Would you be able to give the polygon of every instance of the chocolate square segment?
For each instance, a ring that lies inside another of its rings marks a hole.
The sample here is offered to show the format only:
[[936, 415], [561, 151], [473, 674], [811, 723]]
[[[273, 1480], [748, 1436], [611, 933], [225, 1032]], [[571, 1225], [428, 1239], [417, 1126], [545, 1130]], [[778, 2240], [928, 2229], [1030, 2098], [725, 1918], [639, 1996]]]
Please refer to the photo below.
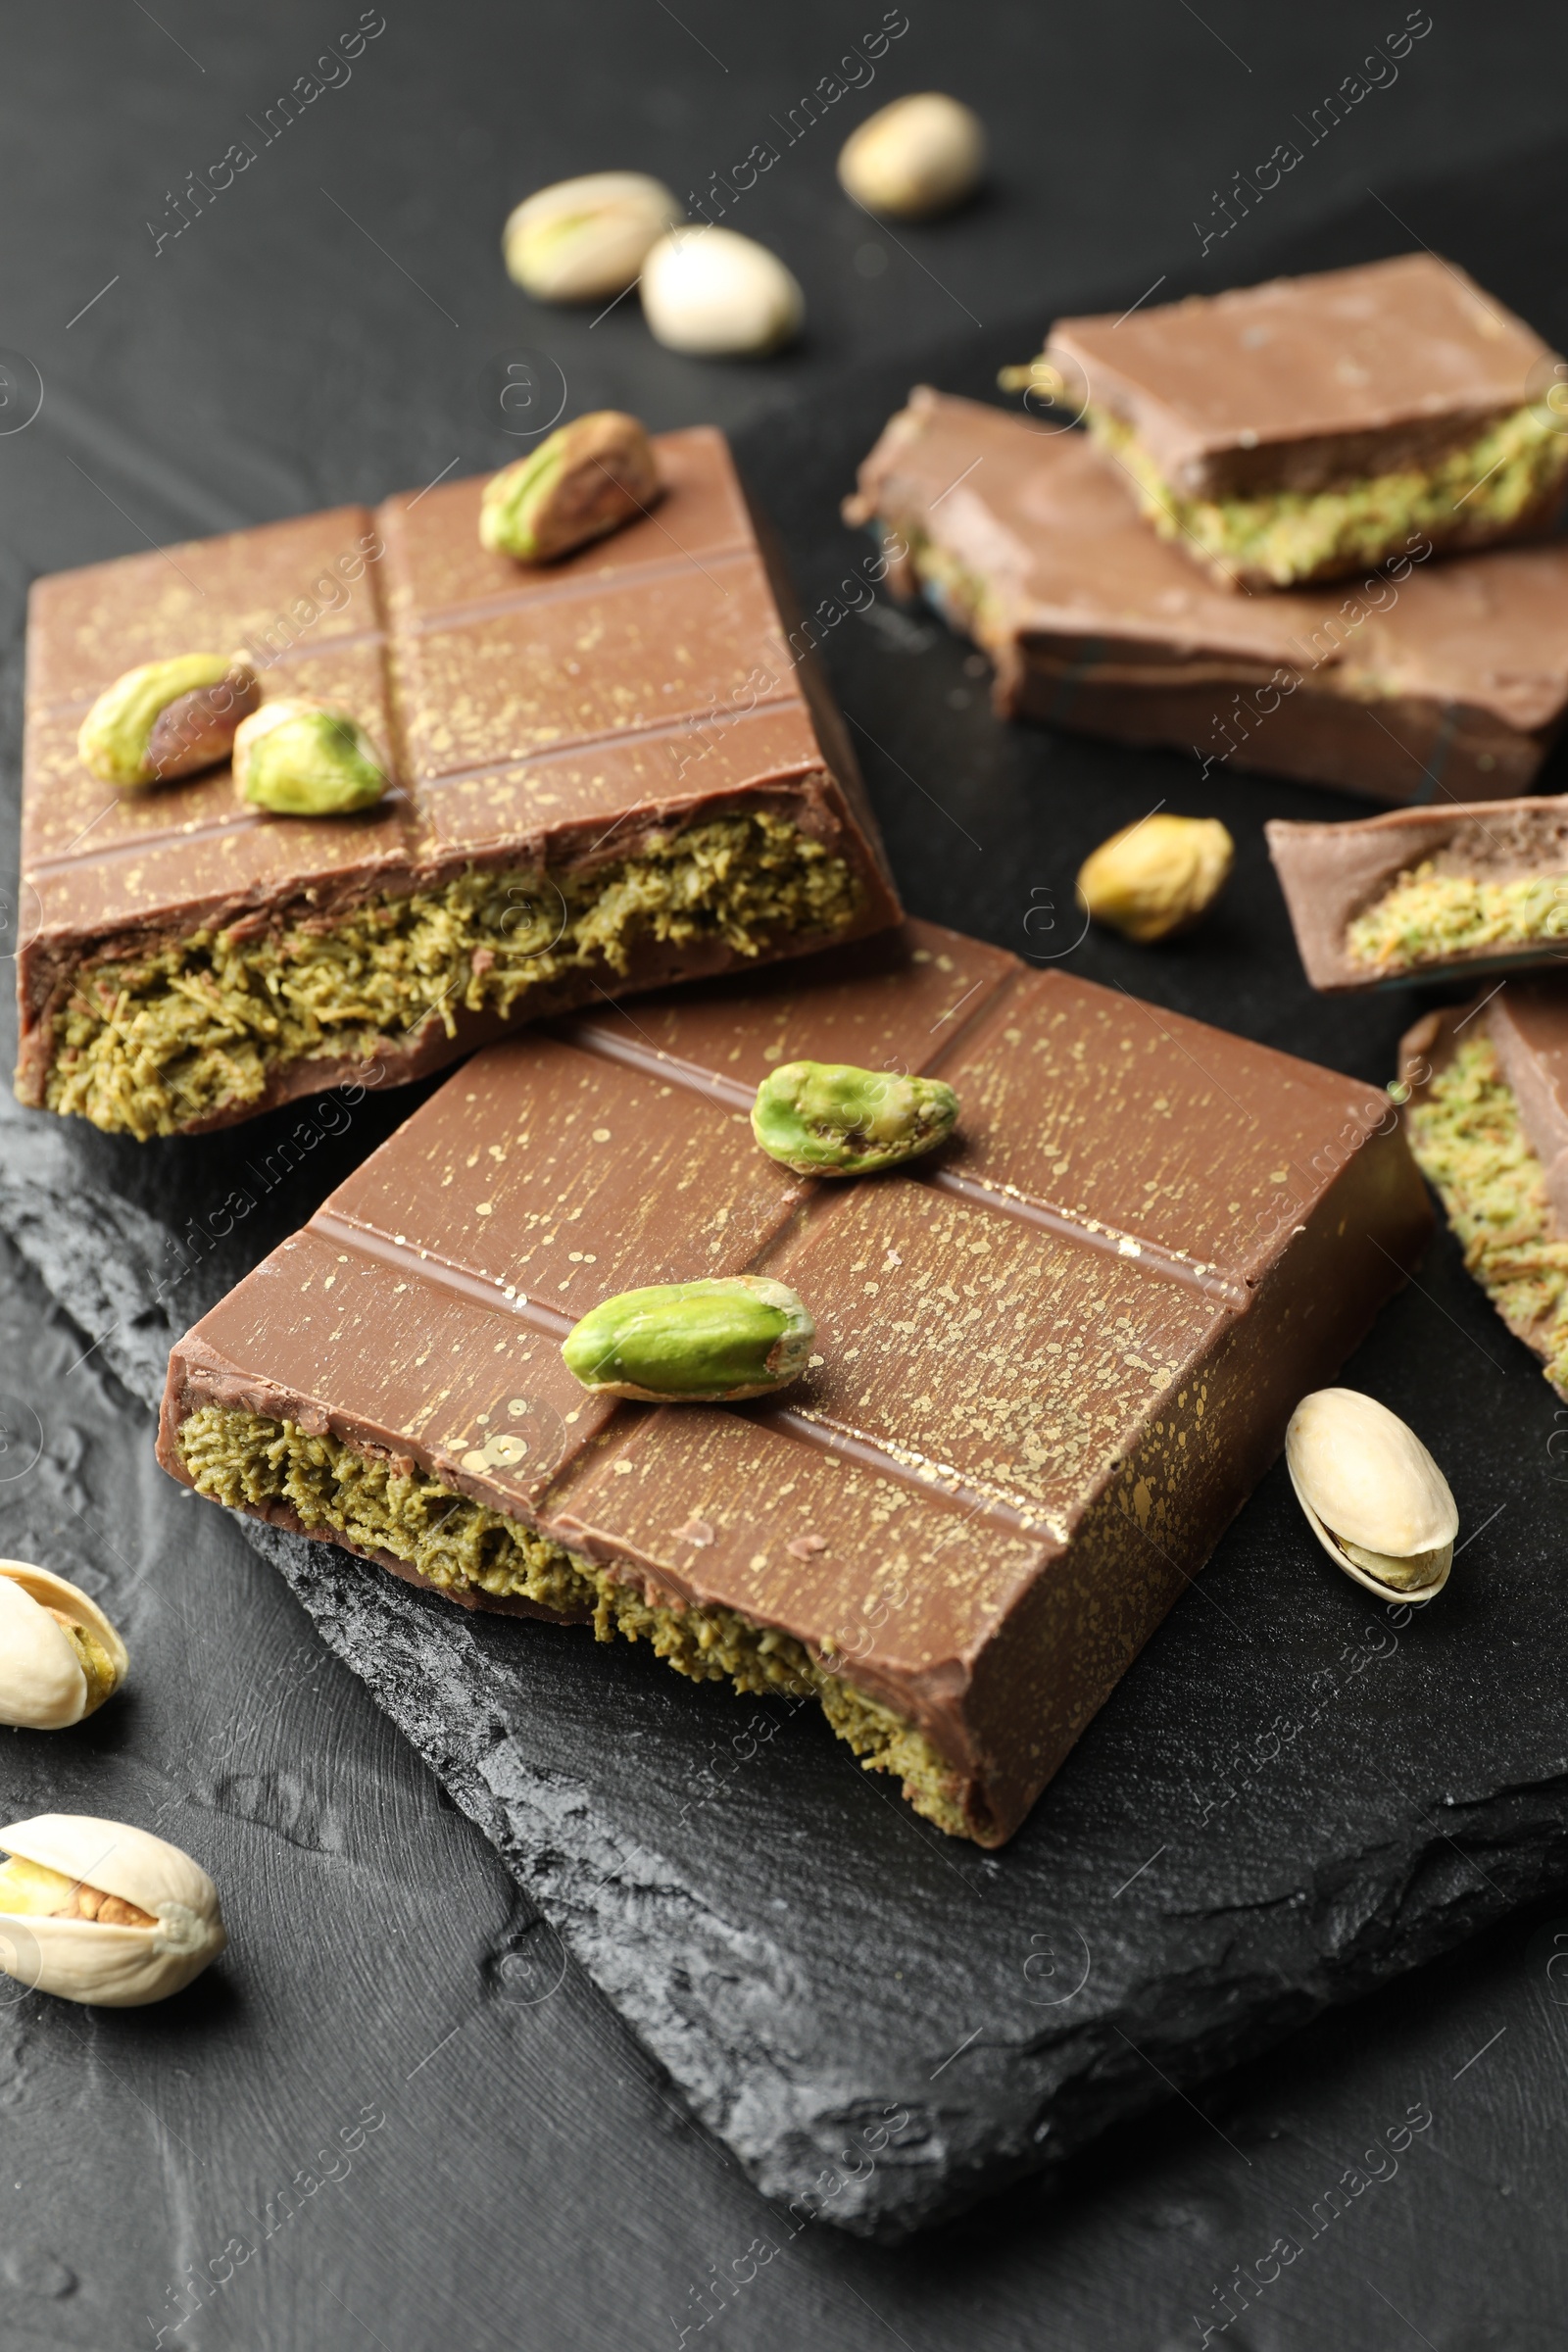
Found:
[[996, 663], [995, 699], [1001, 711], [1132, 743], [1177, 745], [1203, 760], [1299, 777], [1393, 802], [1494, 799], [1527, 791], [1568, 710], [1568, 548], [1512, 548], [1437, 563], [1423, 537], [1374, 578], [1344, 587], [1239, 596], [1215, 585], [1148, 529], [1083, 433], [1048, 429], [990, 407], [917, 387], [862, 465], [847, 517], [880, 526], [904, 593], [922, 592]]
[[[520, 1034], [480, 1054], [173, 1350], [159, 1446], [165, 1468], [215, 1498], [354, 1549], [465, 1604], [593, 1620], [602, 1639], [622, 1631], [696, 1676], [815, 1693], [835, 1730], [947, 1832], [1004, 1842], [1272, 1460], [1299, 1395], [1329, 1380], [1424, 1244], [1431, 1210], [1385, 1097], [1320, 1069], [925, 924], [850, 948]], [[757, 1269], [797, 1288], [818, 1323], [809, 1370], [779, 1396], [735, 1407], [654, 1407], [588, 1396], [564, 1369], [560, 1341], [588, 1308], [628, 1287]], [[943, 1074], [959, 1094], [959, 1129], [943, 1150], [879, 1177], [838, 1184], [795, 1177], [756, 1149], [747, 1108], [766, 1071], [799, 1056]]]
[[1544, 529], [1560, 505], [1568, 454], [1568, 420], [1547, 398], [1562, 371], [1541, 338], [1449, 263], [1425, 253], [1108, 316], [1059, 319], [1044, 354], [1062, 402], [1085, 418], [1109, 466], [1159, 532], [1232, 587], [1264, 589], [1378, 565], [1419, 529], [1437, 546], [1476, 547]]
[[[29, 934], [21, 958], [21, 1099], [144, 1135], [217, 1126], [348, 1079], [410, 1079], [501, 1033], [513, 1019], [860, 936], [896, 920], [898, 909], [842, 725], [788, 634], [789, 591], [760, 543], [721, 434], [700, 427], [657, 442], [663, 496], [627, 528], [549, 566], [522, 565], [479, 547], [477, 479], [125, 560], [39, 581], [33, 590], [28, 646], [23, 873]], [[301, 696], [347, 708], [368, 731], [393, 783], [380, 805], [353, 818], [282, 819], [240, 804], [227, 765], [142, 794], [118, 794], [79, 762], [75, 734], [92, 700], [130, 665], [208, 649], [244, 652], [261, 671], [264, 697]]]

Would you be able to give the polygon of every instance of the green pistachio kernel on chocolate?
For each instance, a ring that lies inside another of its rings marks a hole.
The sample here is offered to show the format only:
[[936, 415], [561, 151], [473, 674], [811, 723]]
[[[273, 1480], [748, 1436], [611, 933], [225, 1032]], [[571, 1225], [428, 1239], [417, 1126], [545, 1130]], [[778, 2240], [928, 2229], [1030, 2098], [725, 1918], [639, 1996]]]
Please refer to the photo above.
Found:
[[341, 814], [367, 808], [381, 798], [388, 781], [366, 732], [350, 714], [302, 700], [287, 699], [267, 704], [237, 729], [233, 753], [235, 781], [242, 800], [275, 813], [309, 816]]
[[479, 535], [484, 549], [535, 564], [549, 562], [623, 525], [656, 503], [660, 489], [656, 459], [646, 431], [638, 419], [620, 412], [592, 413], [557, 429], [535, 451], [503, 469], [487, 484], [480, 507]]
[[802, 1060], [781, 1065], [760, 1084], [750, 1119], [756, 1141], [771, 1157], [800, 1174], [832, 1177], [864, 1174], [887, 1168], [933, 1149], [953, 1132], [959, 1105], [954, 1090], [943, 1081], [871, 1071], [858, 1066]]
[[96, 776], [122, 789], [134, 789], [216, 762], [227, 755], [237, 723], [257, 704], [256, 680], [248, 665], [222, 655], [194, 654], [142, 664], [123, 673], [95, 702], [78, 730], [77, 749], [84, 763]]
[[797, 1295], [782, 1284], [758, 1276], [696, 1280], [630, 1291], [607, 1299], [582, 1318], [563, 1345], [563, 1356], [575, 1378], [593, 1393], [659, 1402], [720, 1402], [770, 1394], [794, 1380], [803, 1369], [816, 1333], [812, 1318]]

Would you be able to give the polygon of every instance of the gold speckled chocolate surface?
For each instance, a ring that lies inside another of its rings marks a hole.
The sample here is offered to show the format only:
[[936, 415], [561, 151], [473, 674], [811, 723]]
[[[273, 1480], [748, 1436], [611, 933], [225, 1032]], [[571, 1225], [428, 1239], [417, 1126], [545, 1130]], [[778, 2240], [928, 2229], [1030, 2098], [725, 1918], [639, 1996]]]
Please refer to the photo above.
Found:
[[[629, 855], [658, 827], [765, 800], [850, 859], [866, 883], [859, 928], [872, 929], [897, 915], [854, 775], [820, 744], [766, 564], [722, 434], [697, 427], [657, 440], [663, 495], [646, 517], [556, 564], [525, 566], [478, 547], [479, 479], [227, 535], [42, 578], [31, 591], [27, 660], [23, 858], [29, 970], [129, 936], [179, 936], [256, 908], [332, 909], [371, 891], [441, 882], [474, 857], [525, 866]], [[142, 793], [122, 795], [88, 772], [76, 754], [76, 730], [95, 698], [130, 665], [206, 649], [242, 654], [260, 669], [264, 699], [302, 695], [346, 707], [367, 727], [394, 781], [387, 799], [361, 816], [312, 820], [277, 817], [239, 803], [228, 764]]]
[[[858, 946], [517, 1036], [477, 1055], [181, 1344], [172, 1359], [162, 1458], [178, 1475], [173, 1426], [207, 1402], [229, 1402], [389, 1450], [472, 1496], [522, 1517], [667, 1601], [716, 1603], [792, 1634], [925, 1731], [963, 1777], [978, 1835], [1007, 1836], [1273, 1457], [1298, 1396], [1330, 1379], [1425, 1240], [1431, 1212], [1402, 1139], [1375, 1090], [949, 932], [915, 924]], [[559, 1344], [574, 1320], [607, 1296], [646, 1283], [761, 1270], [796, 1287], [818, 1321], [808, 1374], [780, 1397], [734, 1408], [643, 1406], [588, 1397], [564, 1367]], [[801, 1055], [941, 1073], [960, 1095], [955, 1142], [904, 1170], [837, 1186], [793, 1176], [754, 1147], [746, 1107], [765, 1070]], [[489, 1437], [523, 1431], [528, 1445], [510, 1465], [485, 1458]]]

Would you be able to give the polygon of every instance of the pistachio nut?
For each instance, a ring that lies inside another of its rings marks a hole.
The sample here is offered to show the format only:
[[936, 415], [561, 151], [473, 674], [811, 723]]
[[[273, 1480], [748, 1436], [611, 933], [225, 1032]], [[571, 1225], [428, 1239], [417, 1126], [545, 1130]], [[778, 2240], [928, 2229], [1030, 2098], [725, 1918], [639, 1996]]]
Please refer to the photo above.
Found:
[[96, 1710], [124, 1680], [129, 1663], [123, 1642], [106, 1616], [82, 1590], [42, 1567], [17, 1560], [0, 1560], [0, 1724], [47, 1731], [72, 1726]]
[[800, 1174], [832, 1177], [858, 1175], [889, 1167], [932, 1149], [951, 1135], [958, 1112], [957, 1097], [944, 1081], [871, 1071], [852, 1065], [800, 1060], [780, 1065], [759, 1085], [751, 1116], [754, 1137], [767, 1154]]
[[1337, 1566], [1370, 1591], [1404, 1601], [1427, 1600], [1443, 1588], [1449, 1573], [1459, 1519], [1450, 1490], [1433, 1458], [1406, 1424], [1373, 1398], [1346, 1388], [1332, 1388], [1304, 1396], [1293, 1415], [1286, 1436], [1287, 1462], [1295, 1490], [1315, 1535]]
[[950, 210], [971, 194], [979, 182], [985, 166], [985, 136], [979, 120], [969, 108], [943, 93], [930, 92], [901, 97], [871, 116], [853, 132], [840, 152], [837, 169], [840, 182], [850, 197], [874, 214], [903, 219], [926, 218]]
[[1078, 899], [1092, 916], [1143, 944], [1162, 939], [1191, 926], [1202, 915], [1228, 878], [1234, 856], [1233, 840], [1220, 820], [1154, 813], [1107, 838], [1085, 861], [1077, 877]]
[[540, 189], [513, 210], [503, 231], [503, 252], [508, 274], [525, 291], [543, 301], [568, 304], [618, 295], [634, 282], [652, 244], [682, 217], [679, 203], [667, 187], [651, 176], [631, 172], [608, 172], [573, 178]]
[[260, 687], [254, 668], [239, 657], [195, 654], [143, 664], [122, 674], [96, 701], [78, 729], [77, 750], [84, 763], [96, 776], [122, 789], [134, 789], [197, 771], [228, 757], [238, 723], [259, 707]]
[[368, 735], [350, 713], [300, 699], [282, 699], [267, 704], [240, 724], [233, 743], [234, 781], [242, 799], [256, 807], [283, 814], [310, 816], [345, 813], [370, 806], [385, 793], [387, 779]]
[[659, 496], [660, 484], [654, 451], [645, 428], [634, 416], [605, 410], [587, 415], [555, 430], [533, 452], [504, 468], [487, 483], [480, 508], [479, 538], [485, 549], [532, 563], [549, 562], [616, 529], [650, 508]]
[[34, 1989], [93, 2005], [126, 2007], [158, 2001], [187, 1985], [224, 1947], [226, 1940], [216, 1889], [207, 1875], [181, 1850], [140, 1829], [90, 1817], [55, 1814], [36, 1817], [0, 1831], [0, 1849], [12, 1858], [0, 1866], [0, 1969]]
[[643, 308], [654, 336], [670, 349], [699, 356], [716, 357], [765, 353], [779, 347], [796, 335], [804, 318], [804, 297], [796, 278], [774, 255], [757, 243], [721, 226], [707, 225], [672, 229], [654, 246], [645, 260], [641, 283]]
[[696, 1280], [636, 1290], [608, 1298], [579, 1320], [561, 1350], [569, 1370], [590, 1392], [656, 1402], [722, 1402], [770, 1394], [794, 1380], [802, 1370], [815, 1336], [814, 1322], [799, 1297], [784, 1285], [765, 1278], [741, 1276]]

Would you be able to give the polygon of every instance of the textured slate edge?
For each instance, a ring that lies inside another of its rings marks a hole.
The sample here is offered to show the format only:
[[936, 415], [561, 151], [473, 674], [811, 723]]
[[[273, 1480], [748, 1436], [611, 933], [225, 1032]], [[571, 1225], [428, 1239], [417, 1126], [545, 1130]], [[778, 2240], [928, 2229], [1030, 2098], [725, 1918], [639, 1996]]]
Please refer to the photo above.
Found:
[[[1047, 2021], [1033, 2037], [979, 2044], [943, 2097], [909, 2078], [871, 2097], [835, 2075], [831, 2051], [789, 2049], [785, 2021], [800, 2011], [790, 1954], [767, 1936], [723, 1919], [664, 1857], [642, 1849], [631, 1866], [585, 1785], [531, 1759], [495, 1711], [481, 1648], [466, 1616], [364, 1568], [341, 1551], [239, 1518], [241, 1532], [284, 1576], [330, 1647], [352, 1667], [673, 2080], [703, 2123], [732, 2148], [763, 2194], [860, 2234], [893, 2239], [953, 2213], [1024, 2174], [1060, 2162], [1112, 2124], [1264, 2048], [1319, 2011], [1433, 1956], [1561, 1879], [1568, 1868], [1568, 1777], [1505, 1790], [1449, 1812], [1484, 1873], [1461, 1857], [1445, 1828], [1398, 1824], [1385, 1843], [1238, 1915], [1217, 1967], [1185, 1984], [1164, 1975], [1132, 1983], [1076, 2023]], [[84, 1181], [69, 1136], [6, 1107], [0, 1114], [0, 1225], [124, 1384], [149, 1406], [161, 1396], [169, 1345], [181, 1324], [147, 1269], [164, 1261], [169, 1236], [155, 1218]], [[856, 2180], [845, 2140], [899, 2106], [910, 2122]], [[712, 1986], [742, 1990], [739, 2000], [707, 1997]]]

